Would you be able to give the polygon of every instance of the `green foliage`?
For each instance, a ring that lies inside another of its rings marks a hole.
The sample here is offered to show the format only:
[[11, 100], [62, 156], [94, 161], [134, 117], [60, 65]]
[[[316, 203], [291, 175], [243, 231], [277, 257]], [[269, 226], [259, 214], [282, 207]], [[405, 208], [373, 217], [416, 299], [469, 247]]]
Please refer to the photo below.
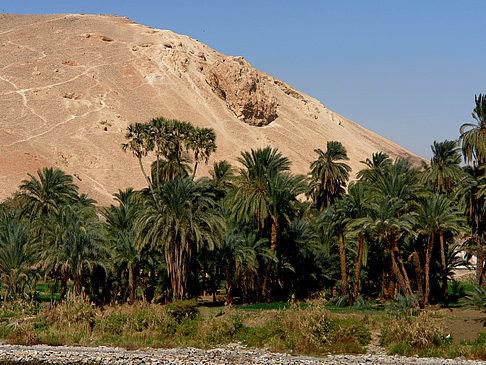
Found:
[[413, 316], [418, 314], [417, 301], [417, 297], [414, 295], [406, 296], [401, 294], [397, 294], [395, 300], [386, 303], [385, 309], [390, 313], [394, 315], [399, 318]]
[[370, 333], [364, 324], [353, 318], [342, 319], [333, 317], [320, 305], [307, 307], [303, 309], [295, 307], [285, 310], [276, 311], [272, 313], [270, 319], [261, 326], [251, 326], [243, 328], [237, 335], [238, 339], [249, 346], [268, 347], [275, 351], [281, 351], [290, 350], [296, 353], [350, 352], [364, 352], [364, 346], [370, 342]]
[[345, 147], [339, 141], [328, 141], [326, 153], [319, 149], [313, 150], [318, 155], [317, 159], [312, 162], [310, 166], [310, 185], [308, 190], [308, 194], [312, 199], [316, 208], [321, 211], [323, 207], [330, 207], [336, 198], [340, 197], [344, 192], [344, 188], [349, 178], [350, 166], [343, 162], [349, 160]]
[[463, 282], [456, 281], [452, 281], [450, 285], [449, 286], [449, 301], [458, 303], [457, 302], [466, 296], [466, 287]]
[[480, 286], [478, 285], [474, 285], [473, 288], [472, 292], [468, 292], [466, 296], [459, 301], [463, 305], [471, 305], [476, 307], [479, 309], [486, 309], [486, 290]]
[[186, 319], [196, 319], [199, 314], [199, 311], [197, 303], [195, 300], [180, 300], [172, 303], [167, 306], [169, 315], [173, 318], [179, 323], [181, 323]]

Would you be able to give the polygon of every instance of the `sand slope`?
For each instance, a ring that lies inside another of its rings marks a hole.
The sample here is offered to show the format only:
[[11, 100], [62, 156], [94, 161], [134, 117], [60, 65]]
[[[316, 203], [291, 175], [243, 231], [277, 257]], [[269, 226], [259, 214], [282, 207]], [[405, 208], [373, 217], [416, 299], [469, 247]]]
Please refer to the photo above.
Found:
[[107, 15], [56, 14], [52, 15], [18, 15], [0, 14], [0, 156], [0, 198], [5, 198], [15, 190], [22, 179], [40, 167], [54, 165], [78, 177], [76, 181], [82, 189], [103, 204], [111, 202], [112, 194], [120, 188], [145, 186], [135, 158], [120, 149], [127, 125], [134, 122], [145, 122], [158, 116], [189, 121], [198, 126], [215, 128], [217, 136], [218, 151], [210, 161], [225, 159], [234, 162], [242, 150], [269, 145], [275, 146], [293, 161], [293, 171], [306, 174], [316, 148], [325, 149], [326, 140], [339, 140], [347, 147], [351, 167], [356, 171], [362, 166], [359, 162], [377, 151], [384, 151], [394, 157], [400, 155], [418, 158], [392, 142], [325, 108], [321, 103], [278, 80], [254, 69], [243, 58], [226, 56], [191, 38], [165, 30], [152, 29], [123, 18]]

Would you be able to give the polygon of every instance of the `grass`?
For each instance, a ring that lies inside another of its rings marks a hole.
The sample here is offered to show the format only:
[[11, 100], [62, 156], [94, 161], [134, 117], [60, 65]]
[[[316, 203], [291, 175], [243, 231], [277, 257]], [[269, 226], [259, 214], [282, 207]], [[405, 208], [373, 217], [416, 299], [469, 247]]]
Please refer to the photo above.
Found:
[[83, 299], [68, 296], [67, 302], [53, 307], [48, 303], [24, 302], [0, 303], [0, 339], [5, 339], [14, 344], [31, 344], [44, 343], [49, 345], [116, 346], [130, 349], [187, 346], [201, 348], [209, 348], [237, 342], [250, 347], [267, 348], [272, 351], [311, 355], [319, 355], [331, 353], [364, 353], [371, 337], [371, 332], [380, 333], [380, 341], [389, 354], [447, 357], [454, 358], [459, 356], [472, 359], [486, 359], [486, 334], [481, 334], [475, 339], [455, 344], [446, 336], [441, 325], [448, 314], [432, 311], [415, 313], [408, 310], [406, 297], [399, 304], [382, 306], [370, 305], [358, 307], [338, 307], [318, 300], [302, 303], [278, 303], [225, 307], [202, 306], [194, 301], [180, 301], [166, 306], [143, 303], [105, 307], [102, 311]]
[[253, 309], [226, 308], [222, 311], [217, 308], [205, 308], [201, 311], [194, 301], [177, 302], [166, 306], [140, 303], [132, 306], [127, 305], [108, 307], [102, 311], [80, 298], [70, 298], [64, 304], [39, 310], [27, 320], [15, 324], [7, 319], [0, 323], [0, 337], [5, 338], [11, 343], [22, 344], [36, 344], [97, 346], [101, 345], [118, 346], [127, 348], [188, 346], [202, 348], [207, 348], [237, 342], [253, 347], [267, 348], [274, 351], [317, 355], [327, 353], [363, 353], [370, 339], [370, 333], [365, 324], [353, 317], [346, 318], [332, 314], [320, 304], [290, 305], [283, 309]]

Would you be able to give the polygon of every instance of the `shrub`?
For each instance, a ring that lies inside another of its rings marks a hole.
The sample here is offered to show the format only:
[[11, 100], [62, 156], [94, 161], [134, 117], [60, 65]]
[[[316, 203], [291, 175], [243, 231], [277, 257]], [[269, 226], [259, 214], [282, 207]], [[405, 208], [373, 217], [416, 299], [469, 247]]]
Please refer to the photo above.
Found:
[[418, 300], [416, 295], [405, 296], [401, 294], [397, 294], [396, 299], [387, 303], [386, 304], [385, 308], [388, 312], [393, 314], [398, 317], [402, 317], [407, 316], [416, 315], [419, 313]]
[[446, 340], [438, 321], [425, 312], [421, 312], [418, 316], [391, 320], [386, 323], [382, 330], [380, 341], [381, 345], [388, 347], [390, 353], [394, 354], [409, 355], [418, 354], [425, 349], [429, 349], [446, 345]]
[[340, 319], [332, 317], [321, 305], [313, 305], [303, 309], [295, 307], [280, 311], [273, 311], [273, 315], [260, 326], [244, 327], [238, 331], [237, 336], [239, 340], [250, 346], [263, 347], [269, 347], [273, 350], [280, 351], [291, 351], [301, 353], [348, 352], [364, 352], [364, 346], [370, 341], [370, 332], [364, 325], [355, 319]]
[[179, 323], [186, 319], [196, 319], [199, 314], [199, 310], [197, 304], [195, 300], [179, 300], [181, 301], [176, 301], [166, 306], [168, 310], [169, 315], [173, 318]]

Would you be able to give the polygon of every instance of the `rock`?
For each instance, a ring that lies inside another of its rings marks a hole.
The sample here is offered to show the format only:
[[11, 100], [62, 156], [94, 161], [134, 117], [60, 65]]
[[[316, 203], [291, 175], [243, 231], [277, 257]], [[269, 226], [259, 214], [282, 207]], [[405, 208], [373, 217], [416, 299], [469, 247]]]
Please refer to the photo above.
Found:
[[275, 98], [268, 91], [267, 85], [262, 73], [254, 69], [245, 61], [243, 57], [237, 57], [232, 59], [228, 58], [218, 61], [206, 69], [206, 81], [211, 87], [214, 93], [224, 100], [230, 110], [234, 113], [236, 117], [251, 125], [259, 126], [263, 126], [267, 125], [277, 118], [277, 103]]

